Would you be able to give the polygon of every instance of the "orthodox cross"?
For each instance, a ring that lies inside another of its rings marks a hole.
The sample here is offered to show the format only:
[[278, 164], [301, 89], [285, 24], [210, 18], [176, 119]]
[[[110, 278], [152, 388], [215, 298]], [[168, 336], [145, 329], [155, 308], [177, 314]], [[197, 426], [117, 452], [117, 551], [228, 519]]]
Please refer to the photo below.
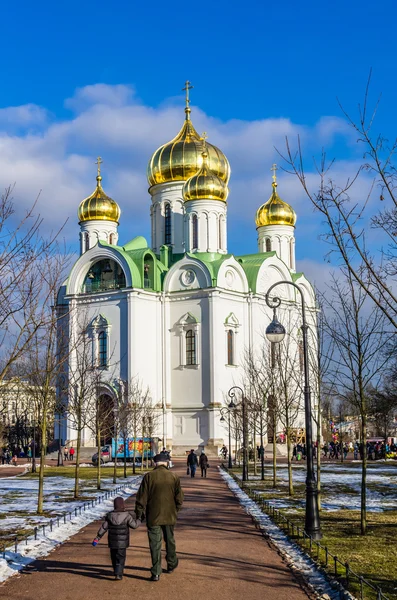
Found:
[[103, 161], [99, 155], [95, 164], [97, 164], [97, 171], [98, 169], [97, 175], [100, 176], [101, 174], [101, 165]]
[[206, 145], [206, 141], [208, 137], [207, 133], [204, 131], [201, 136], [201, 139], [203, 143], [203, 152], [206, 152], [207, 147]]
[[276, 164], [273, 164], [271, 170], [272, 172], [273, 170], [272, 180], [273, 178], [273, 183], [276, 184], [277, 180], [276, 172], [278, 169]]
[[190, 100], [189, 95], [189, 91], [194, 88], [193, 87], [191, 84], [191, 82], [187, 80], [185, 83], [185, 87], [181, 89], [184, 91], [186, 91], [186, 108], [189, 108]]

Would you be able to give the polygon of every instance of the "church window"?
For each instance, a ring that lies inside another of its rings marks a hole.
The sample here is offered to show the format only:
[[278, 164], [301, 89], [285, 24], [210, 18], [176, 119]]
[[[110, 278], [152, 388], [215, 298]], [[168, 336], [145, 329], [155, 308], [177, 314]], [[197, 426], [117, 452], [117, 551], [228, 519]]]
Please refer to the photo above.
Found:
[[82, 293], [92, 293], [105, 291], [115, 289], [126, 288], [126, 279], [122, 268], [116, 261], [109, 259], [103, 259], [93, 264], [87, 274], [83, 284]]
[[234, 334], [233, 330], [229, 329], [227, 332], [227, 364], [229, 365], [233, 365], [234, 363]]
[[293, 254], [293, 239], [290, 239], [289, 245], [290, 251], [290, 268], [292, 269], [294, 267]]
[[222, 217], [219, 217], [219, 225], [218, 223], [219, 229], [218, 234], [219, 238], [218, 247], [220, 249], [222, 249], [223, 236], [222, 235], [223, 221]]
[[89, 241], [89, 235], [88, 233], [84, 233], [85, 249], [85, 251], [89, 250], [90, 246]]
[[154, 266], [153, 257], [149, 254], [145, 256], [144, 263], [144, 288], [149, 289], [153, 289], [154, 273]]
[[198, 219], [197, 215], [193, 215], [192, 224], [192, 249], [197, 249], [198, 247]]
[[101, 367], [106, 367], [108, 358], [107, 357], [107, 335], [105, 331], [101, 331], [98, 336], [98, 366]]
[[269, 238], [266, 238], [265, 245], [266, 252], [271, 252], [271, 242]]
[[171, 222], [171, 209], [169, 204], [167, 203], [165, 206], [165, 233], [164, 244], [167, 245], [171, 244], [171, 229], [172, 231]]
[[115, 242], [114, 241], [114, 234], [110, 234], [109, 238], [109, 242], [112, 246]]
[[186, 333], [186, 365], [196, 365], [196, 337], [194, 331], [188, 330]]

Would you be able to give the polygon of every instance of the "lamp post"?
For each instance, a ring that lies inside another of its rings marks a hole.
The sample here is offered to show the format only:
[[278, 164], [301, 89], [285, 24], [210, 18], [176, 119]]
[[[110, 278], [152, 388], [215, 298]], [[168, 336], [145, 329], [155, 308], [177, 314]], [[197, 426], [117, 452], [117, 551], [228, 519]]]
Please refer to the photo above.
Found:
[[220, 421], [223, 422], [225, 421], [224, 414], [227, 413], [228, 417], [228, 442], [229, 446], [228, 467], [230, 469], [232, 469], [232, 457], [231, 434], [231, 415], [234, 410], [235, 410], [236, 406], [233, 401], [232, 399], [231, 401], [228, 405], [228, 406], [220, 409], [221, 417]]
[[247, 427], [246, 400], [243, 389], [238, 386], [234, 386], [228, 390], [228, 395], [232, 401], [236, 398], [236, 394], [235, 390], [239, 391], [241, 396], [242, 414], [243, 438], [243, 464], [242, 481], [244, 482], [248, 480], [248, 466], [247, 455], [248, 451], [247, 444], [248, 436]]
[[277, 297], [270, 298], [270, 293], [277, 285], [290, 285], [298, 290], [301, 298], [302, 316], [303, 350], [304, 374], [304, 394], [306, 437], [307, 470], [306, 485], [306, 500], [305, 529], [306, 533], [316, 540], [321, 539], [322, 535], [320, 525], [320, 519], [317, 500], [318, 493], [316, 483], [313, 458], [311, 393], [309, 379], [309, 369], [306, 315], [304, 297], [302, 290], [298, 285], [290, 281], [279, 281], [274, 284], [268, 289], [265, 299], [268, 306], [273, 309], [273, 320], [266, 329], [266, 336], [269, 341], [273, 343], [278, 343], [282, 341], [286, 333], [282, 324], [277, 320], [276, 313], [276, 308], [280, 306], [281, 302], [281, 298]]

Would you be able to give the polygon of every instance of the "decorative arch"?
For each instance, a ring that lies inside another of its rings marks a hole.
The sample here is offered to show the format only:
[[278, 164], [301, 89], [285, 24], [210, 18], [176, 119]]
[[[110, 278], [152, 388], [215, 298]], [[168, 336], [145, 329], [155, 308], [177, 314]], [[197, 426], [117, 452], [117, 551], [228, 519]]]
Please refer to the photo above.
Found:
[[223, 261], [219, 269], [217, 279], [217, 285], [222, 288], [244, 293], [249, 292], [249, 287], [247, 278], [243, 268], [239, 262], [233, 257], [231, 257]]
[[206, 265], [200, 261], [190, 256], [185, 256], [182, 260], [173, 265], [167, 274], [164, 281], [164, 291], [169, 292], [182, 291], [188, 289], [204, 289], [212, 287], [212, 276]]

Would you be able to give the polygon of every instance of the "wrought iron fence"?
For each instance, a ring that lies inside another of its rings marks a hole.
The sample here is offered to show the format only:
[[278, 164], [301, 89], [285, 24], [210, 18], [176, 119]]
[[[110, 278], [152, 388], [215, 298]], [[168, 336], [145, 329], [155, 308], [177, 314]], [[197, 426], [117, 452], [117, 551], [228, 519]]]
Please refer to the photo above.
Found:
[[76, 517], [80, 515], [88, 509], [100, 504], [109, 498], [123, 490], [131, 485], [130, 483], [126, 483], [104, 493], [76, 507], [71, 511], [62, 513], [63, 515], [58, 516], [43, 524], [34, 528], [31, 534], [20, 536], [15, 536], [14, 541], [11, 545], [2, 544], [1, 556], [6, 560], [6, 552], [8, 550], [18, 553], [18, 546], [24, 543], [26, 546], [29, 540], [38, 540], [41, 530], [44, 537], [45, 536], [47, 527], [52, 532], [54, 527], [58, 527], [62, 523], [66, 524], [67, 520], [72, 521], [73, 515]]
[[[298, 540], [299, 545], [311, 559], [315, 559], [319, 564], [324, 566], [343, 586], [344, 590], [351, 591], [353, 581], [357, 581], [360, 596], [360, 600], [365, 600], [364, 589], [367, 588], [373, 592], [376, 600], [389, 600], [382, 590], [380, 586], [375, 585], [354, 571], [349, 564], [330, 552], [327, 546], [323, 546], [319, 541], [315, 540], [303, 530], [304, 529], [293, 522], [278, 509], [257, 492], [241, 485], [241, 482], [234, 474], [228, 472], [248, 496], [278, 525], [284, 525], [288, 535], [291, 535]], [[223, 468], [228, 471], [224, 465]]]

